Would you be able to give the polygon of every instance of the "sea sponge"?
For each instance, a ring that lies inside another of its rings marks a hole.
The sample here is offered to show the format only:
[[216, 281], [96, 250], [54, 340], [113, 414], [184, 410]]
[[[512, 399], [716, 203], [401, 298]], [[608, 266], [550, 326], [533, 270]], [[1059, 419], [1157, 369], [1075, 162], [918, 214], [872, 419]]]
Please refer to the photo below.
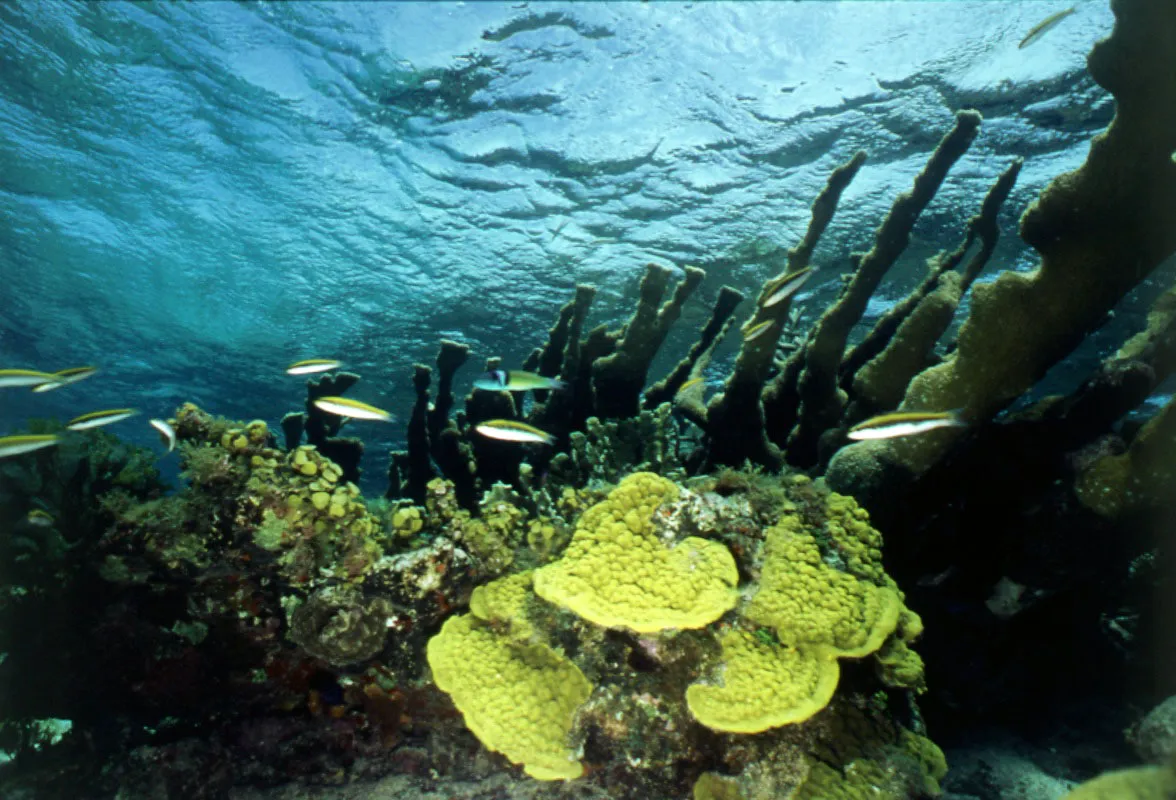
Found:
[[588, 621], [605, 627], [626, 628], [639, 633], [651, 633], [672, 628], [701, 628], [713, 622], [736, 605], [738, 574], [733, 557], [722, 543], [690, 536], [671, 546], [662, 541], [652, 518], [661, 504], [679, 497], [678, 486], [652, 473], [640, 472], [626, 477], [603, 501], [591, 507], [581, 517], [571, 541], [560, 560], [536, 570], [533, 581], [536, 593], [547, 601], [569, 609]]

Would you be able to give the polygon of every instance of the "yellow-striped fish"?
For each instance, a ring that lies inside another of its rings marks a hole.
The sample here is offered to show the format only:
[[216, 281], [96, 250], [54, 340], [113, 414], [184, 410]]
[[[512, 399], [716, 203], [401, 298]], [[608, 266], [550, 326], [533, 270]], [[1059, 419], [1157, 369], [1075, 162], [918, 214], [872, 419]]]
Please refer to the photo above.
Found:
[[57, 383], [57, 376], [52, 373], [23, 369], [0, 369], [0, 388], [35, 386], [47, 383]]
[[166, 447], [168, 453], [171, 453], [175, 447], [177, 438], [175, 430], [166, 420], [154, 418], [148, 422], [160, 435], [161, 441]]
[[75, 417], [66, 424], [67, 430], [78, 431], [85, 430], [112, 424], [124, 420], [137, 414], [138, 410], [129, 408], [119, 408], [92, 412]]
[[91, 376], [97, 372], [98, 368], [93, 365], [62, 370], [53, 373], [55, 380], [37, 385], [31, 390], [36, 393], [54, 390], [70, 384], [78, 382]]
[[896, 412], [877, 416], [859, 423], [851, 428], [847, 434], [850, 439], [857, 440], [884, 439], [915, 435], [942, 428], [952, 428], [967, 427], [958, 410], [944, 412]]
[[16, 435], [12, 436], [0, 437], [0, 458], [13, 456], [37, 450], [57, 444], [59, 438], [55, 435]]
[[393, 416], [388, 412], [363, 402], [343, 397], [319, 397], [312, 402], [319, 409], [328, 413], [355, 419], [390, 422], [393, 420]]
[[30, 524], [37, 527], [51, 527], [54, 523], [54, 517], [49, 513], [41, 509], [34, 509], [29, 511], [26, 517], [26, 521]]
[[309, 359], [293, 363], [287, 367], [286, 373], [290, 375], [302, 375], [313, 374], [335, 370], [341, 368], [341, 362], [333, 359]]
[[814, 272], [813, 267], [807, 267], [784, 276], [781, 280], [776, 283], [761, 307], [767, 309], [775, 306], [789, 299], [799, 291], [804, 285]]
[[775, 321], [771, 320], [765, 320], [744, 331], [742, 339], [746, 342], [750, 342], [760, 337], [773, 327]]
[[697, 386], [701, 386], [704, 380], [701, 376], [690, 379], [684, 382], [677, 391], [676, 394], [682, 394]]
[[1017, 48], [1022, 49], [1037, 41], [1056, 26], [1067, 17], [1075, 12], [1075, 6], [1070, 8], [1057, 12], [1049, 16], [1034, 26], [1029, 31], [1019, 44]]
[[555, 442], [555, 437], [533, 426], [515, 420], [493, 419], [481, 423], [475, 426], [475, 430], [481, 435], [498, 440], [523, 443], [538, 443], [551, 444]]
[[483, 390], [496, 391], [560, 390], [566, 388], [565, 382], [557, 379], [543, 376], [530, 372], [515, 370], [491, 370], [473, 382], [474, 388]]

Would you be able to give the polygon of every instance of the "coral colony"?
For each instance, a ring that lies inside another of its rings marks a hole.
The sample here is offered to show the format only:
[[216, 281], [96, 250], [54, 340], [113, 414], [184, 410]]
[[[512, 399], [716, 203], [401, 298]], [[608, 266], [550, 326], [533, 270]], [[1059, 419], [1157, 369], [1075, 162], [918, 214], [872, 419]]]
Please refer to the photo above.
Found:
[[[4, 747], [33, 765], [69, 743], [80, 753], [58, 775], [130, 797], [197, 780], [211, 797], [235, 784], [366, 779], [393, 773], [484, 777], [497, 772], [548, 783], [551, 797], [934, 798], [948, 767], [919, 705], [938, 680], [948, 694], [962, 685], [951, 668], [925, 669], [919, 637], [951, 622], [936, 601], [922, 617], [912, 609], [951, 573], [987, 575], [1034, 512], [1053, 555], [1052, 574], [1080, 588], [1107, 545], [1159, 508], [1172, 508], [1176, 408], [1171, 401], [1113, 448], [1104, 445], [1123, 413], [1141, 404], [1175, 368], [1176, 293], [1157, 300], [1144, 328], [1072, 393], [1009, 408], [1099, 325], [1115, 304], [1176, 248], [1176, 122], [1170, 114], [1176, 83], [1161, 41], [1176, 30], [1170, 3], [1120, 0], [1115, 31], [1090, 54], [1090, 74], [1116, 97], [1116, 116], [1079, 170], [1056, 179], [1021, 217], [1020, 235], [1041, 255], [1038, 269], [976, 284], [997, 245], [997, 217], [1021, 166], [1010, 162], [969, 220], [960, 220], [960, 247], [930, 259], [925, 279], [863, 334], [851, 335], [881, 279], [903, 253], [916, 220], [983, 127], [980, 113], [961, 110], [907, 193], [900, 194], [833, 304], [808, 329], [799, 329], [793, 294], [816, 271], [811, 254], [867, 153], [834, 169], [786, 266], [753, 300], [724, 286], [689, 352], [665, 375], [650, 375], [654, 358], [706, 275], [698, 268], [649, 264], [632, 314], [621, 328], [588, 327], [595, 287], [578, 285], [542, 344], [519, 366], [491, 361], [463, 403], [452, 390], [468, 347], [443, 340], [435, 367], [415, 365], [405, 451], [392, 453], [386, 497], [366, 498], [358, 490], [363, 428], [392, 416], [347, 396], [360, 379], [326, 358], [290, 365], [307, 379], [306, 408], [282, 419], [280, 437], [263, 422], [232, 422], [189, 403], [153, 424], [181, 459], [183, 488], [167, 494], [149, 454], [93, 428], [123, 418], [130, 409], [91, 413], [63, 428], [46, 422], [2, 441], [0, 506], [13, 522], [5, 547], [3, 677], [18, 689], [5, 699]], [[1171, 786], [1176, 777], [1160, 765], [1103, 776], [1073, 798], [1117, 796], [1117, 786]], [[1008, 617], [1057, 586], [1030, 574], [1009, 581], [989, 607]], [[10, 370], [10, 385], [54, 388], [77, 376]], [[734, 336], [740, 346], [729, 373], [715, 377], [715, 346]], [[38, 719], [70, 719], [63, 744], [46, 748]], [[971, 541], [976, 563], [936, 563], [935, 554]], [[938, 348], [970, 287], [971, 305], [946, 352]], [[737, 312], [751, 308], [735, 335]]]

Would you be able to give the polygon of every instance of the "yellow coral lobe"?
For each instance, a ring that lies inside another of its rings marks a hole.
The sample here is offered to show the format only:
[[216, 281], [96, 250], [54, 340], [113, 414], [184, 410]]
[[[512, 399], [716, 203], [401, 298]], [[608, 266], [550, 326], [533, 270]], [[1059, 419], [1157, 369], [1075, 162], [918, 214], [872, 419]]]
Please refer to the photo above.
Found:
[[465, 720], [467, 726], [487, 748], [501, 753], [516, 764], [521, 764], [528, 775], [540, 780], [566, 780], [578, 778], [584, 770], [567, 743], [576, 711], [591, 694], [591, 684], [573, 663], [544, 644], [517, 645], [471, 615], [450, 618], [427, 645], [427, 657], [436, 685], [450, 696]]
[[826, 706], [832, 698], [839, 680], [839, 665], [833, 654], [821, 648], [802, 649], [764, 642], [746, 630], [732, 630], [722, 638], [723, 665], [721, 676], [722, 685], [694, 684], [687, 688], [686, 697], [689, 710], [700, 723], [718, 731], [737, 733], [754, 733], [807, 720]]
[[532, 589], [533, 571], [528, 570], [496, 580], [474, 589], [470, 599], [470, 610], [473, 615], [484, 622], [499, 623], [508, 626], [512, 639], [529, 639], [534, 633], [534, 627], [527, 618], [528, 606], [534, 596]]
[[758, 624], [775, 628], [782, 642], [797, 646], [825, 646], [838, 656], [860, 658], [875, 652], [896, 629], [903, 604], [895, 589], [881, 587], [830, 567], [823, 562], [815, 539], [804, 531], [803, 523], [798, 516], [787, 516], [767, 532], [760, 587], [746, 608], [746, 618]]
[[571, 541], [561, 559], [535, 571], [534, 592], [547, 601], [568, 609], [585, 619], [603, 627], [626, 628], [639, 633], [650, 633], [673, 628], [701, 628], [713, 622], [736, 605], [738, 573], [733, 557], [722, 543], [689, 536], [669, 548], [659, 540], [652, 516], [663, 502], [677, 498], [680, 489], [672, 482], [652, 473], [635, 473], [625, 478], [603, 501], [588, 509], [581, 517]]
[[1141, 767], [1108, 772], [1080, 785], [1062, 798], [1062, 800], [1168, 800], [1176, 795], [1176, 775], [1170, 770], [1154, 766]]

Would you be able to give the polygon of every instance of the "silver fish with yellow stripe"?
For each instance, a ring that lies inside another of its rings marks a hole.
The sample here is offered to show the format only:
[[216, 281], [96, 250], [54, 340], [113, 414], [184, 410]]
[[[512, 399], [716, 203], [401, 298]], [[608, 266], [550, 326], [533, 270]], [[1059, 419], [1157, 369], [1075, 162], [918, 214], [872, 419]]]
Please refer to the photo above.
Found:
[[896, 412], [880, 415], [866, 420], [850, 428], [847, 435], [851, 440], [871, 440], [895, 438], [920, 434], [937, 429], [967, 427], [958, 410], [943, 412]]
[[57, 435], [46, 434], [48, 435], [17, 435], [0, 437], [0, 458], [10, 457], [52, 446], [58, 443]]
[[475, 425], [475, 430], [481, 435], [498, 440], [521, 443], [536, 443], [551, 444], [555, 442], [555, 437], [533, 426], [516, 420], [498, 419], [491, 419]]
[[566, 388], [566, 383], [558, 379], [543, 376], [530, 372], [518, 370], [492, 370], [474, 381], [473, 388], [490, 391], [505, 391], [518, 392], [532, 390], [558, 390]]
[[175, 430], [168, 421], [162, 419], [154, 418], [149, 420], [149, 424], [159, 433], [162, 443], [166, 446], [168, 454], [172, 452], [176, 446], [177, 436]]
[[315, 407], [327, 413], [362, 420], [393, 422], [393, 415], [384, 410], [360, 401], [348, 398], [335, 396], [319, 397], [312, 401]]
[[46, 382], [33, 387], [32, 391], [40, 393], [57, 389], [80, 381], [92, 376], [99, 370], [95, 366], [84, 366], [62, 370], [52, 373], [56, 380], [50, 382]]
[[1022, 49], [1041, 39], [1043, 36], [1055, 27], [1064, 19], [1075, 12], [1075, 6], [1070, 8], [1057, 12], [1047, 17], [1032, 28], [1029, 31], [1019, 44], [1017, 49]]
[[139, 413], [136, 409], [128, 408], [118, 408], [92, 412], [78, 416], [66, 423], [66, 429], [74, 431], [80, 431], [109, 425], [126, 419]]
[[44, 384], [57, 382], [57, 378], [54, 374], [34, 370], [22, 369], [0, 369], [0, 388], [38, 386]]
[[308, 359], [293, 363], [287, 367], [286, 373], [290, 375], [303, 375], [320, 373], [338, 369], [342, 366], [340, 361], [333, 359]]
[[36, 527], [52, 527], [55, 521], [53, 516], [47, 511], [40, 509], [34, 509], [29, 511], [25, 518], [28, 523]]
[[814, 272], [813, 267], [807, 267], [786, 275], [775, 284], [761, 306], [765, 309], [771, 308], [791, 298], [805, 285]]

